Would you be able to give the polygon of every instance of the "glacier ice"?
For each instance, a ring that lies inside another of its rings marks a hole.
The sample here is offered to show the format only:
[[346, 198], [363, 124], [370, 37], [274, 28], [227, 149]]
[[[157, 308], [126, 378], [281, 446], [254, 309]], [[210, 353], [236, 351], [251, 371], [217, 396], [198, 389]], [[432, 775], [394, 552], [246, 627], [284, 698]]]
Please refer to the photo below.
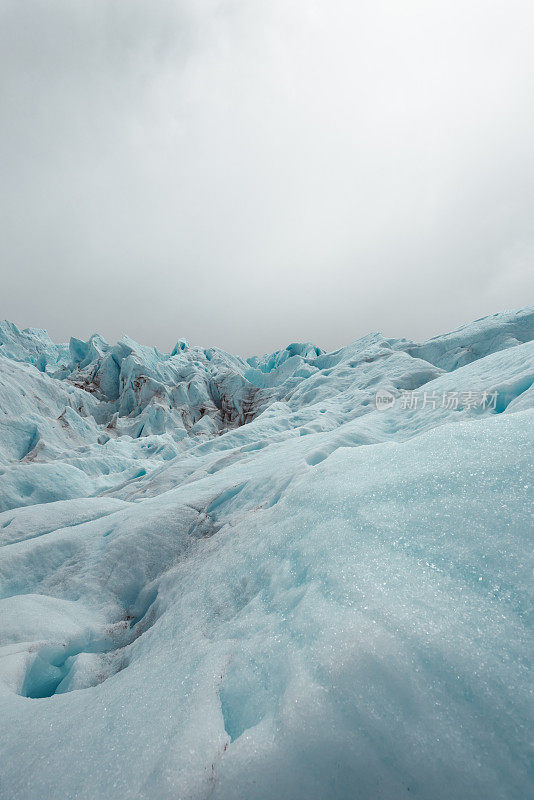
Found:
[[[522, 800], [534, 794], [532, 763], [532, 590], [534, 363], [534, 308], [487, 317], [422, 344], [371, 334], [331, 354], [310, 343], [294, 343], [277, 353], [245, 359], [180, 339], [168, 355], [124, 337], [113, 346], [98, 335], [56, 346], [43, 331], [0, 323], [0, 795], [7, 800], [58, 798], [269, 800], [397, 799], [402, 797]], [[384, 411], [374, 403], [378, 391], [394, 399]]]

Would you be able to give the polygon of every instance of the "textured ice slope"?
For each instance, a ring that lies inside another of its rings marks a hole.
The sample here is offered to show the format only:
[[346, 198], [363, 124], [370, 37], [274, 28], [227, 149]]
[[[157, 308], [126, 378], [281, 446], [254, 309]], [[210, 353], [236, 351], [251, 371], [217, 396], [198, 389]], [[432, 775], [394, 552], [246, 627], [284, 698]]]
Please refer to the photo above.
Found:
[[[98, 336], [55, 346], [44, 332], [0, 326], [0, 795], [7, 800], [142, 798], [148, 800], [398, 798], [525, 798], [532, 795], [532, 601], [534, 311], [530, 309], [484, 319], [422, 344], [370, 335], [332, 354], [306, 343], [251, 360], [181, 342], [167, 355], [125, 339], [111, 347]], [[389, 391], [395, 402], [385, 410], [375, 408], [375, 393]]]

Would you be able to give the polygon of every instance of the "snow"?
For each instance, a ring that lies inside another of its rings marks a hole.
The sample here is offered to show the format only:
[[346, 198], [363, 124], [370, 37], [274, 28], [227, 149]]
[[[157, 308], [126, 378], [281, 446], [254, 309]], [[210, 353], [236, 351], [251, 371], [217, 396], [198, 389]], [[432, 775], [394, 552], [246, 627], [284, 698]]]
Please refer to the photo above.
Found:
[[[55, 346], [42, 331], [21, 331], [3, 322], [0, 355], [0, 705], [1, 796], [7, 800], [69, 798], [262, 800], [445, 798], [523, 800], [534, 792], [529, 744], [532, 727], [532, 600], [534, 309], [496, 315], [421, 344], [371, 334], [332, 354], [308, 343], [247, 360], [180, 340], [170, 355], [126, 339], [112, 346], [99, 337]], [[376, 391], [390, 392], [394, 403], [383, 411], [375, 406]], [[485, 392], [494, 402], [472, 403]]]

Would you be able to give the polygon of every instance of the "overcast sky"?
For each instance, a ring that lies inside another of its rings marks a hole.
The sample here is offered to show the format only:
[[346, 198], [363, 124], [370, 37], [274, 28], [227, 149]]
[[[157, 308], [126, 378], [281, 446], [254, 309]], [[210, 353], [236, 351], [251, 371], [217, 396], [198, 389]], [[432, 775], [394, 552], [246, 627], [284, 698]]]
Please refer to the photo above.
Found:
[[247, 0], [0, 0], [0, 82], [1, 100], [0, 315], [22, 326], [45, 327], [57, 341], [98, 331], [113, 342], [123, 333], [168, 351], [179, 337], [245, 354], [270, 351], [295, 340], [312, 340], [329, 350], [372, 330], [420, 340], [485, 314], [534, 303], [534, 7], [531, 0]]

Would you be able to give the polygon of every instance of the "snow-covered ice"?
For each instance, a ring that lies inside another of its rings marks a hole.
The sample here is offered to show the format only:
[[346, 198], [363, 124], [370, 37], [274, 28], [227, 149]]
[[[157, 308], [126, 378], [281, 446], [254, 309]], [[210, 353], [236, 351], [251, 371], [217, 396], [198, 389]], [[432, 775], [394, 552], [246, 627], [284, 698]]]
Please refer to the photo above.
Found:
[[[56, 346], [44, 331], [0, 323], [0, 795], [4, 800], [335, 800], [420, 798], [426, 800], [525, 800], [533, 795], [532, 617], [534, 476], [534, 308], [488, 317], [421, 344], [369, 335], [331, 354], [308, 342], [249, 360], [180, 340], [168, 355], [125, 338], [111, 346], [99, 336]], [[377, 408], [376, 393], [390, 400]]]

